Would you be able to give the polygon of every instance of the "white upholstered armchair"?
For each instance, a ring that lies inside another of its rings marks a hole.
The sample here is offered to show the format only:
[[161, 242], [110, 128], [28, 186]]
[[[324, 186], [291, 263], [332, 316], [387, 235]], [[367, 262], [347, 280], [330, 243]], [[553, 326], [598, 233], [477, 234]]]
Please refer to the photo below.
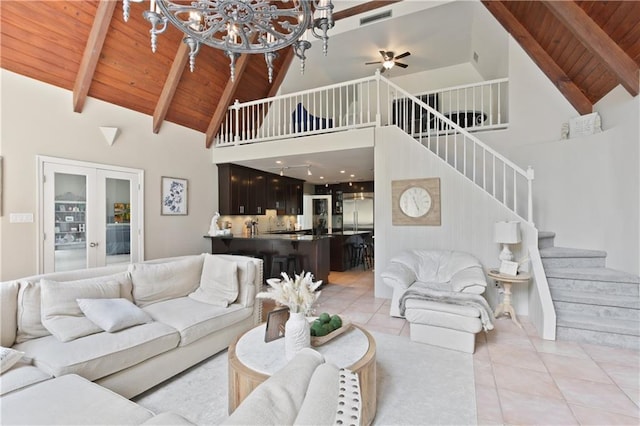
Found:
[[473, 353], [475, 346], [475, 334], [483, 329], [488, 330], [493, 328], [493, 315], [487, 302], [481, 295], [486, 289], [487, 281], [481, 264], [473, 255], [464, 252], [439, 250], [408, 250], [400, 253], [391, 259], [389, 266], [381, 275], [385, 283], [393, 289], [390, 312], [390, 316], [405, 317], [410, 323], [411, 340]]

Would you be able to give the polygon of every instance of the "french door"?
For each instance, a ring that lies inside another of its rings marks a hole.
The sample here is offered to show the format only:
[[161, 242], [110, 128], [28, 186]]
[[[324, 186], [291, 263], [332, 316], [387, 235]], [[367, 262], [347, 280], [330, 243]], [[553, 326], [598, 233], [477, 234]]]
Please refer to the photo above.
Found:
[[39, 157], [39, 168], [41, 175], [40, 207], [41, 217], [41, 271], [45, 273], [57, 271], [74, 270], [119, 263], [129, 263], [143, 259], [142, 232], [142, 193], [141, 186], [143, 175], [141, 170], [43, 157]]

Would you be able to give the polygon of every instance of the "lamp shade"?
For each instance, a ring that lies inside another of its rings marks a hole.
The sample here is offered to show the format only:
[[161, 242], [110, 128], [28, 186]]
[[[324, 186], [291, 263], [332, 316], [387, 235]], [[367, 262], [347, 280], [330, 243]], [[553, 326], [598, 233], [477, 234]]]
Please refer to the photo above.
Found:
[[504, 221], [502, 222], [496, 222], [494, 228], [494, 241], [498, 243], [507, 244], [513, 244], [521, 242], [520, 229], [520, 222], [516, 221]]

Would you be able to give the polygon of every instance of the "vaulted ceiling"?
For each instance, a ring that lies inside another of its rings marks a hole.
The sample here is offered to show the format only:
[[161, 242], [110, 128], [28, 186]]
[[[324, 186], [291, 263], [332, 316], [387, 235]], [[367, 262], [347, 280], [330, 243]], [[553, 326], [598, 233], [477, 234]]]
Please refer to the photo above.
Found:
[[[159, 37], [157, 53], [152, 53], [149, 46], [149, 24], [140, 16], [146, 5], [132, 2], [130, 22], [122, 21], [122, 1], [23, 1], [1, 0], [0, 67], [74, 92], [74, 103], [70, 108], [81, 113], [87, 96], [153, 116], [153, 131], [157, 133], [165, 120], [205, 133], [207, 147], [211, 144], [227, 106], [237, 98], [242, 102], [274, 95], [282, 82], [293, 58], [292, 49], [283, 50], [275, 62], [274, 82], [269, 85], [263, 55], [245, 55], [238, 60], [235, 83], [229, 79], [229, 62], [224, 52], [204, 46], [197, 56], [195, 72], [189, 72], [187, 53], [180, 31], [171, 26]], [[640, 56], [640, 1], [482, 1], [484, 5], [519, 43], [581, 115], [592, 111], [592, 105], [620, 83], [633, 96], [638, 95]], [[342, 19], [396, 3], [392, 1], [369, 1], [337, 11], [334, 16], [338, 26]], [[330, 49], [350, 48], [333, 44]]]

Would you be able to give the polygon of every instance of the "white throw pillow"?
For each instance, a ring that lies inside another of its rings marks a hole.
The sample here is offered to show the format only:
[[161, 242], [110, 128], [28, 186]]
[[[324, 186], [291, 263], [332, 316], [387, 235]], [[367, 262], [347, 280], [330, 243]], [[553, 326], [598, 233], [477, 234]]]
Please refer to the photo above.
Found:
[[129, 269], [131, 273], [133, 284], [133, 297], [136, 304], [141, 307], [157, 302], [186, 296], [197, 288], [199, 283], [203, 265], [203, 255], [198, 255], [179, 260], [159, 263], [138, 263], [130, 265]]
[[86, 280], [63, 282], [59, 282], [41, 279], [41, 305], [42, 323], [58, 340], [65, 342], [102, 331], [103, 330], [83, 315], [75, 299], [81, 298], [120, 298], [120, 284], [116, 281], [107, 282]]
[[238, 270], [236, 262], [230, 261], [214, 255], [206, 254], [200, 280], [200, 285], [197, 290], [188, 296], [195, 300], [217, 306], [226, 307], [237, 299], [239, 290], [237, 269]]
[[4, 347], [0, 347], [0, 374], [1, 374], [8, 370], [20, 360], [25, 353], [13, 349]]
[[153, 320], [148, 314], [128, 300], [123, 298], [111, 298], [109, 299], [77, 299], [78, 306], [87, 318], [103, 330], [107, 332], [114, 332], [137, 325], [152, 322]]

